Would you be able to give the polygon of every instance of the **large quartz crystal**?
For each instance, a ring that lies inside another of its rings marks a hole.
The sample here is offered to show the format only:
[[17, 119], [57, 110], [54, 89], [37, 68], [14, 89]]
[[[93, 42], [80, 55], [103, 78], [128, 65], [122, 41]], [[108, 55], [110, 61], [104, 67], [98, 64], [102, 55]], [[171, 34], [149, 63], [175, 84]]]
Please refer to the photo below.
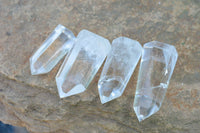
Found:
[[177, 52], [174, 46], [156, 41], [145, 43], [141, 61], [137, 86], [134, 103], [133, 107], [137, 116], [138, 120], [141, 121], [147, 118], [157, 112], [160, 108], [166, 93], [169, 83], [171, 77], [177, 60], [178, 56]]
[[120, 37], [118, 38], [113, 40], [112, 44], [112, 48], [107, 58], [103, 69], [101, 75], [100, 79], [98, 83], [98, 87], [100, 98], [102, 104], [112, 100], [121, 96], [122, 95], [129, 80], [140, 58], [142, 52], [142, 48], [139, 42], [130, 39], [125, 37]]
[[34, 54], [30, 59], [30, 63], [31, 73], [33, 75], [43, 74], [47, 73], [52, 70], [59, 61], [70, 51], [73, 46], [75, 39], [75, 37], [73, 33], [62, 25], [58, 25], [55, 29], [49, 36], [41, 46]]
[[111, 48], [110, 44], [108, 40], [100, 36], [86, 30], [82, 30], [78, 35], [77, 38], [77, 42], [76, 40], [75, 45], [68, 58], [67, 56], [59, 71], [56, 77], [56, 81], [58, 89], [59, 94], [61, 98], [77, 94], [82, 92], [86, 90], [86, 89], [97, 72], [102, 64], [104, 60]]

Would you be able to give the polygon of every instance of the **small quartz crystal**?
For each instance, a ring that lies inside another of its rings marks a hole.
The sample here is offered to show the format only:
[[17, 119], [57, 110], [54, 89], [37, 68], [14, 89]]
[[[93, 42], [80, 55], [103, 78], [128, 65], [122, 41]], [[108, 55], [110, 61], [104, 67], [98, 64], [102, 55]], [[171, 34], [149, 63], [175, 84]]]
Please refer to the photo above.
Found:
[[69, 56], [70, 57], [66, 57], [56, 77], [56, 81], [60, 98], [62, 98], [80, 93], [86, 90], [86, 89], [97, 72], [102, 64], [104, 60], [111, 48], [110, 44], [108, 40], [98, 35], [86, 30], [83, 30], [78, 34], [77, 39], [74, 45], [75, 45]]
[[118, 38], [113, 40], [111, 50], [107, 58], [103, 69], [101, 75], [100, 79], [98, 83], [98, 87], [100, 98], [102, 104], [112, 100], [122, 95], [129, 80], [140, 58], [142, 52], [142, 48], [139, 42], [130, 39], [125, 37], [120, 37]]
[[155, 41], [147, 43], [146, 43], [143, 48], [144, 48], [142, 55], [137, 85], [134, 103], [133, 107], [137, 116], [138, 120], [141, 121], [149, 117], [158, 111], [160, 108], [166, 93], [169, 83], [171, 77], [178, 57], [178, 54], [175, 47], [171, 45]]
[[44, 42], [41, 46], [33, 55], [30, 59], [30, 64], [31, 74], [34, 75], [43, 74], [47, 73], [52, 70], [55, 66], [72, 48], [75, 41], [75, 37], [73, 33], [62, 25], [58, 25], [55, 29]]

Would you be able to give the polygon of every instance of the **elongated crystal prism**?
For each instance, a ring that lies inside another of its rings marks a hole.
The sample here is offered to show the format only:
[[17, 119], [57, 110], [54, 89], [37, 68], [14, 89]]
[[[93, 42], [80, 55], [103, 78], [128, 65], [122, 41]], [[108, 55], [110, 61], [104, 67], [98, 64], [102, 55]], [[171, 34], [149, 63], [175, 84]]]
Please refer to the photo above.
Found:
[[160, 108], [166, 93], [169, 83], [171, 77], [178, 57], [178, 54], [174, 46], [160, 42], [154, 41], [145, 44], [142, 56], [139, 73], [135, 98], [133, 107], [137, 116], [138, 120], [141, 121], [147, 118], [157, 112]]
[[62, 98], [80, 93], [86, 90], [86, 89], [97, 72], [111, 48], [110, 44], [108, 40], [87, 30], [83, 30], [77, 35], [77, 40], [74, 47], [69, 56], [68, 58], [67, 56], [59, 71], [56, 77], [56, 81], [60, 98]]
[[75, 37], [73, 33], [62, 25], [58, 25], [54, 30], [44, 42], [41, 46], [33, 55], [30, 59], [30, 64], [31, 74], [34, 75], [43, 74], [47, 73], [52, 70], [59, 61], [70, 51], [73, 46], [75, 39]]
[[128, 82], [140, 58], [142, 52], [142, 48], [139, 42], [130, 39], [125, 37], [120, 37], [118, 38], [113, 40], [112, 45], [111, 51], [108, 56], [105, 63], [104, 67], [102, 71], [100, 79], [98, 83], [98, 89], [100, 97], [101, 103], [103, 104], [116, 98], [120, 97], [123, 93]]

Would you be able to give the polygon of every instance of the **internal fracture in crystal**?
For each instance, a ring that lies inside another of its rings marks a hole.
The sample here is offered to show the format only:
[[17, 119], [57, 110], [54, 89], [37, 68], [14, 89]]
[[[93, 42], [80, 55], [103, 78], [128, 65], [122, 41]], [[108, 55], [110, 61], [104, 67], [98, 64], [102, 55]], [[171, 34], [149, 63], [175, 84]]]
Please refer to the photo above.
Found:
[[73, 33], [62, 25], [58, 25], [54, 30], [44, 42], [41, 46], [33, 55], [30, 59], [30, 63], [31, 73], [33, 75], [43, 74], [47, 73], [52, 70], [59, 61], [72, 49], [75, 39], [75, 37]]
[[89, 31], [85, 30], [83, 30], [78, 34], [77, 38], [77, 42], [76, 40], [75, 45], [69, 56], [65, 58], [64, 62], [61, 67], [56, 77], [56, 81], [60, 97], [62, 98], [80, 93], [86, 90], [86, 89], [97, 72], [102, 64], [105, 58], [110, 50], [111, 47], [109, 41], [106, 39]]
[[130, 39], [125, 37], [120, 37], [118, 38], [113, 40], [111, 50], [106, 60], [100, 79], [98, 83], [98, 92], [99, 90], [100, 99], [102, 104], [112, 100], [121, 96], [122, 95], [129, 80], [140, 58], [142, 52], [142, 48], [139, 42]]
[[139, 121], [141, 121], [149, 117], [158, 111], [160, 108], [164, 98], [174, 69], [178, 56], [178, 54], [175, 47], [171, 45], [156, 41], [146, 43], [143, 48], [142, 58], [141, 61], [136, 91], [134, 103], [133, 107]]

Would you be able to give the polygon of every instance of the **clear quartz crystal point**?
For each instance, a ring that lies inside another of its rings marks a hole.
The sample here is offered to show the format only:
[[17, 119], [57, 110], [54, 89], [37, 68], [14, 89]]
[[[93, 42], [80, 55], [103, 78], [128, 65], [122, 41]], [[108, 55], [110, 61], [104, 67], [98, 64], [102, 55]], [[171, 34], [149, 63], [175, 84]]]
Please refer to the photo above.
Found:
[[118, 38], [113, 40], [111, 50], [107, 58], [103, 69], [101, 75], [100, 79], [98, 83], [98, 89], [100, 97], [101, 103], [103, 104], [116, 98], [120, 97], [123, 93], [128, 82], [140, 58], [142, 53], [142, 48], [139, 42], [130, 39], [125, 37], [120, 37]]
[[66, 57], [56, 77], [56, 81], [60, 98], [62, 98], [80, 93], [86, 90], [86, 89], [97, 72], [111, 48], [110, 44], [108, 40], [87, 30], [82, 30], [78, 35], [73, 49], [70, 53], [69, 57]]
[[52, 70], [55, 66], [71, 49], [72, 48], [75, 41], [75, 37], [73, 33], [62, 25], [58, 25], [54, 30], [44, 42], [40, 47], [33, 55], [30, 59], [30, 64], [31, 74], [34, 75], [43, 74], [47, 73]]
[[144, 45], [140, 67], [138, 79], [136, 91], [134, 103], [133, 107], [139, 121], [141, 121], [149, 117], [158, 111], [160, 108], [166, 93], [169, 83], [171, 77], [178, 57], [178, 54], [175, 47], [171, 45], [156, 41], [152, 41], [154, 42], [149, 42]]

